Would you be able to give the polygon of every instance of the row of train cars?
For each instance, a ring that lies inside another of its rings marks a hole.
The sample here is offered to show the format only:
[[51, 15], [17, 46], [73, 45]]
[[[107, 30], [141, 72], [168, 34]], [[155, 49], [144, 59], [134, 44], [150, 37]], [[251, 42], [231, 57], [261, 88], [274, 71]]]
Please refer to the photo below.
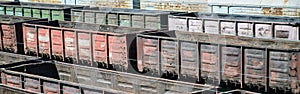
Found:
[[0, 40], [0, 50], [8, 52], [37, 56], [47, 59], [56, 60], [86, 66], [108, 69], [119, 71], [183, 81], [203, 84], [207, 84], [230, 88], [246, 89], [252, 91], [266, 93], [300, 93], [300, 61], [299, 18], [293, 17], [272, 17], [222, 14], [196, 13], [179, 13], [167, 11], [138, 10], [128, 9], [114, 9], [106, 8], [74, 6], [12, 2], [2, 2], [0, 5], [0, 13], [5, 14], [0, 16]]

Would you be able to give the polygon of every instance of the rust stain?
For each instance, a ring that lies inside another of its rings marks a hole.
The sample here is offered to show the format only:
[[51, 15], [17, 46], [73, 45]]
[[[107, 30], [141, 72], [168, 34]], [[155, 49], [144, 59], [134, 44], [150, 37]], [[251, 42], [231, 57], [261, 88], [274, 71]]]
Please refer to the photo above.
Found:
[[273, 16], [274, 15], [283, 15], [283, 10], [282, 12], [283, 8], [274, 8]]
[[267, 15], [271, 13], [271, 8], [264, 7], [263, 9], [262, 7], [262, 11], [264, 15]]
[[285, 6], [288, 2], [288, 0], [284, 0], [284, 4]]

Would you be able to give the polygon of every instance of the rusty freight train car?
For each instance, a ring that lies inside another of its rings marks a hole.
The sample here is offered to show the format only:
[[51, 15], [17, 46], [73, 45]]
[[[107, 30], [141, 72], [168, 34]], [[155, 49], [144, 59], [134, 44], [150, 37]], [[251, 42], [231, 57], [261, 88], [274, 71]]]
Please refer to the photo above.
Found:
[[0, 84], [7, 86], [23, 89], [40, 93], [53, 94], [53, 93], [58, 94], [104, 94], [114, 94], [118, 92], [128, 94], [149, 94], [182, 93], [187, 93], [191, 94], [193, 92], [203, 92], [206, 90], [217, 90], [218, 87], [213, 86], [209, 85], [203, 85], [192, 83], [187, 83], [185, 82], [168, 80], [160, 78], [151, 77], [116, 71], [96, 68], [78, 65], [72, 64], [68, 64], [63, 62], [51, 61], [46, 61], [41, 60], [37, 61], [29, 61], [28, 60], [29, 64], [23, 64], [16, 66], [12, 66], [0, 69], [1, 77]]
[[261, 92], [282, 91], [286, 92], [288, 91], [297, 93], [299, 89], [299, 62], [300, 42], [284, 40], [262, 39], [247, 37], [223, 35], [208, 34], [202, 33], [196, 33], [176, 31], [168, 31], [164, 32], [156, 32], [145, 34], [137, 34], [138, 54], [138, 69], [142, 72], [151, 72], [162, 76], [165, 75], [170, 75], [176, 77], [180, 80], [196, 82], [207, 84], [226, 86], [224, 87], [251, 89], [255, 91], [257, 90]]
[[177, 30], [182, 31], [207, 33], [212, 34], [230, 35], [237, 36], [243, 36], [259, 38], [278, 39], [295, 40], [299, 40], [300, 19], [295, 17], [275, 17], [270, 16], [266, 17], [266, 16], [243, 15], [225, 14], [203, 13], [202, 13], [188, 13], [190, 14], [176, 15], [169, 15], [169, 30]]
[[[31, 93], [25, 93], [28, 94], [79, 94], [122, 94], [122, 92], [115, 90], [107, 88], [101, 87], [96, 87], [79, 83], [68, 81], [64, 79], [61, 79], [57, 76], [59, 75], [56, 70], [56, 68], [54, 65], [44, 64], [45, 61], [39, 61], [33, 62], [32, 60], [31, 64], [24, 65], [14, 66], [9, 67], [0, 69], [1, 73], [1, 81], [0, 85], [18, 89], [33, 92]], [[24, 69], [28, 70], [24, 72]], [[43, 69], [47, 68], [47, 70]], [[21, 71], [22, 69], [23, 68], [23, 71]]]
[[46, 19], [40, 19], [25, 17], [19, 17], [4, 15], [0, 15], [0, 26], [1, 24], [0, 31], [0, 49], [1, 51], [5, 51], [14, 53], [18, 53], [22, 54], [23, 52], [23, 37], [22, 32], [23, 34], [22, 27], [22, 23], [24, 23], [36, 21], [46, 21]]
[[130, 59], [135, 60], [136, 56], [136, 45], [135, 38], [137, 33], [141, 33], [150, 30], [144, 29], [122, 27], [106, 25], [92, 24], [76, 22], [56, 21], [47, 22], [27, 23], [23, 25], [24, 33], [23, 31], [24, 39], [24, 48], [25, 54], [35, 55], [52, 59], [62, 60], [62, 61], [74, 63], [82, 65], [98, 67], [118, 69], [122, 71], [127, 71]]

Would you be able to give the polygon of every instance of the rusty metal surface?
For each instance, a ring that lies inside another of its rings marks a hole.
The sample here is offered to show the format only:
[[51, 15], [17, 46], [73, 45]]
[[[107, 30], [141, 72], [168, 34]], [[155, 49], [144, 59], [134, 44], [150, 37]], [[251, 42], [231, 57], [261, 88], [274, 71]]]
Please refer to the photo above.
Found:
[[246, 61], [244, 66], [245, 68], [245, 83], [248, 84], [258, 85], [265, 86], [266, 80], [266, 71], [265, 71], [267, 67], [267, 62], [265, 61], [267, 57], [264, 55], [266, 54], [264, 50], [250, 49], [246, 49], [245, 52], [245, 61]]
[[33, 27], [23, 26], [23, 31], [24, 29], [23, 33], [24, 39], [24, 50], [25, 54], [30, 53], [37, 53], [37, 40], [36, 40], [37, 38], [36, 33], [36, 29]]
[[[0, 83], [9, 86], [14, 87], [18, 89], [24, 89], [31, 92], [31, 91], [37, 93], [46, 93], [65, 94], [81, 94], [81, 89], [86, 93], [87, 90], [83, 90], [84, 89], [88, 89], [89, 91], [93, 91], [97, 93], [97, 94], [102, 93], [108, 93], [119, 94], [123, 92], [107, 88], [104, 88], [94, 87], [91, 85], [87, 85], [74, 82], [67, 81], [63, 80], [58, 80], [51, 78], [39, 76], [36, 75], [19, 72], [9, 70], [1, 69], [1, 80], [3, 81]], [[19, 78], [22, 76], [23, 79]], [[43, 90], [40, 89], [43, 87]], [[24, 85], [24, 87], [21, 86]]]
[[224, 80], [226, 82], [233, 82], [237, 84], [241, 83], [242, 82], [241, 78], [242, 80], [242, 62], [241, 58], [242, 54], [241, 48], [235, 47], [229, 47], [223, 46], [222, 48], [221, 46], [222, 56], [222, 71], [222, 80]]
[[1, 47], [0, 47], [2, 51], [4, 51], [16, 53], [23, 53], [23, 45], [24, 47], [23, 41], [23, 37], [22, 35], [23, 31], [22, 26], [21, 28], [22, 23], [36, 21], [40, 21], [43, 19], [39, 19], [24, 17], [18, 17], [3, 15], [1, 15], [0, 21], [1, 25], [0, 29], [1, 35], [0, 40]]
[[159, 66], [158, 61], [159, 63], [159, 41], [158, 39], [154, 39], [140, 38], [138, 36], [138, 52], [137, 56], [138, 62], [138, 69], [140, 72], [147, 71], [153, 71], [153, 72], [158, 74], [160, 73]]
[[52, 49], [52, 54], [54, 57], [54, 59], [60, 58], [58, 59], [63, 59], [63, 44], [64, 46], [63, 41], [63, 37], [62, 30], [60, 29], [51, 29], [51, 38], [52, 42], [51, 47], [52, 47], [51, 51]]
[[167, 75], [169, 74], [174, 75], [178, 75], [179, 73], [179, 59], [178, 55], [179, 57], [179, 51], [178, 53], [179, 46], [177, 41], [164, 40], [160, 40], [160, 53], [161, 57], [160, 58], [161, 73], [166, 73]]
[[299, 49], [299, 43], [295, 41], [279, 40], [265, 39], [261, 39], [246, 37], [227, 36], [218, 35], [214, 34], [213, 35], [209, 34], [202, 33], [186, 32], [178, 32], [178, 31], [175, 33], [177, 38], [184, 40], [196, 41], [201, 42], [208, 43], [212, 43], [228, 45], [237, 45], [249, 47], [263, 48], [276, 49], [285, 50], [289, 49], [291, 50], [295, 49], [295, 50]]
[[219, 55], [219, 49], [218, 45], [209, 45], [203, 44], [200, 49], [201, 51], [200, 55], [201, 57], [201, 69], [201, 78], [206, 82], [204, 83], [216, 85], [219, 84], [220, 76], [220, 68], [219, 70], [220, 65], [219, 60], [220, 62]]
[[4, 49], [10, 51], [15, 52], [17, 51], [16, 47], [17, 48], [16, 32], [15, 25], [5, 25], [3, 24], [1, 25], [3, 37], [2, 36], [3, 46]]
[[[81, 32], [77, 33], [78, 37], [78, 46], [79, 60], [83, 60], [82, 61], [81, 63], [83, 64], [92, 66], [91, 61], [92, 63], [92, 58], [91, 54], [90, 54], [92, 50], [91, 47], [92, 46], [91, 43], [91, 39], [90, 35], [92, 34], [88, 33], [79, 33]], [[87, 62], [84, 62], [85, 61]]]
[[285, 52], [281, 52], [273, 51], [271, 52], [270, 53], [270, 62], [269, 64], [270, 68], [269, 72], [270, 76], [270, 87], [273, 88], [278, 87], [284, 89], [290, 89], [288, 88], [296, 89], [298, 85], [297, 84], [297, 76], [298, 74], [297, 69], [294, 69], [298, 66], [297, 64], [297, 60], [295, 60], [299, 57], [295, 54], [297, 53]]
[[[179, 44], [185, 43], [186, 41], [191, 42], [190, 46], [184, 45], [194, 52], [189, 52], [189, 53], [182, 49], [187, 49], [182, 45], [181, 45], [180, 49], [175, 49], [180, 52], [180, 64], [175, 66], [179, 66], [179, 70], [184, 73], [184, 72], [189, 71], [188, 73], [196, 73], [192, 68], [197, 68], [198, 65], [200, 69], [199, 71], [201, 75], [197, 78], [201, 81], [199, 82], [204, 81], [205, 84], [220, 85], [219, 81], [221, 81], [222, 86], [230, 85], [234, 85], [238, 88], [249, 89], [256, 89], [261, 92], [267, 92], [271, 91], [274, 93], [279, 93], [281, 89], [286, 92], [298, 92], [297, 84], [296, 84], [299, 78], [297, 70], [298, 62], [296, 59], [299, 58], [299, 42], [295, 41], [277, 40], [259, 38], [252, 38], [239, 36], [221, 35], [192, 32], [170, 31], [165, 31], [161, 32], [153, 32], [146, 34], [138, 34], [138, 46], [141, 47], [138, 51], [138, 60], [139, 68], [147, 68], [151, 67], [145, 64], [143, 60], [146, 60], [146, 54], [144, 53], [145, 43], [149, 43], [146, 40], [154, 39], [159, 40], [166, 40], [179, 41]], [[191, 56], [197, 56], [201, 57], [198, 59], [202, 62], [197, 62], [187, 71], [186, 65], [187, 58], [184, 57], [190, 56], [189, 61], [193, 61], [198, 58], [193, 59]], [[161, 67], [153, 68], [152, 71], [157, 70], [163, 70], [163, 68]], [[153, 53], [150, 48], [146, 48]], [[163, 64], [159, 62], [155, 64]], [[177, 47], [175, 46], [169, 46], [172, 47]], [[194, 43], [192, 48], [192, 43]], [[201, 53], [196, 53], [199, 51]]]
[[40, 85], [40, 83], [39, 79], [37, 79], [25, 78], [24, 81], [24, 86], [26, 90], [36, 92], [41, 92], [41, 89], [39, 83]]
[[42, 56], [45, 55], [47, 55], [48, 58], [51, 54], [50, 51], [51, 51], [50, 44], [51, 46], [50, 39], [50, 32], [49, 28], [37, 28], [38, 30], [37, 39], [38, 37], [37, 41], [38, 39], [38, 50], [39, 54], [42, 54]]
[[181, 68], [180, 74], [184, 76], [189, 76], [198, 78], [200, 77], [199, 74], [199, 69], [200, 69], [199, 65], [198, 61], [199, 63], [199, 48], [198, 50], [199, 44], [195, 42], [181, 42], [180, 45], [181, 43], [180, 48], [181, 46], [180, 52], [181, 60], [180, 58], [181, 63], [180, 70]]
[[107, 56], [106, 52], [107, 54], [107, 45], [106, 45], [107, 43], [106, 38], [107, 40], [106, 36], [107, 37], [106, 35], [98, 34], [93, 34], [93, 49], [94, 47], [93, 52], [94, 52], [93, 57], [94, 55], [93, 59], [94, 61], [92, 62], [95, 62], [99, 65], [97, 66], [108, 67], [104, 65], [108, 65], [108, 61], [106, 57]]
[[64, 44], [65, 50], [64, 48], [65, 54], [65, 58], [77, 59], [75, 58], [77, 58], [77, 54], [75, 53], [77, 53], [76, 42], [77, 44], [76, 39], [76, 35], [75, 31], [64, 31]]
[[3, 94], [27, 94], [25, 93], [37, 94], [34, 92], [27, 91], [23, 89], [19, 89], [7, 86], [1, 85], [0, 83], [0, 93]]
[[191, 92], [195, 90], [201, 90], [210, 88], [214, 88], [207, 85], [204, 86], [199, 84], [186, 83], [177, 81], [176, 82], [159, 78], [150, 77], [133, 74], [121, 72], [93, 68], [89, 67], [74, 65], [58, 62], [57, 61], [56, 66], [68, 66], [72, 67], [75, 71], [75, 76], [74, 77], [78, 79], [78, 83], [83, 84], [85, 84], [95, 86], [117, 90], [124, 92], [133, 93], [141, 93], [146, 94], [152, 93], [150, 94], [156, 93], [154, 94], [160, 93], [158, 94], [170, 92], [177, 93], [186, 93]]
[[[39, 23], [27, 23], [22, 26], [25, 28], [25, 42], [26, 44], [25, 49], [27, 53], [29, 50], [35, 53], [43, 53], [43, 49], [37, 50], [35, 46], [39, 45], [39, 47], [44, 46], [44, 49], [51, 45], [47, 43], [52, 43], [52, 48], [50, 48], [50, 52], [45, 55], [52, 57], [56, 60], [61, 60], [67, 62], [83, 65], [97, 67], [101, 67], [108, 68], [109, 65], [113, 65], [113, 69], [119, 69], [122, 71], [128, 70], [129, 60], [136, 58], [136, 53], [135, 49], [136, 47], [135, 38], [135, 34], [151, 30], [138, 28], [121, 27], [108, 25], [104, 25], [84, 23], [73, 22], [61, 21], [51, 21], [48, 23], [43, 22]], [[39, 33], [38, 35], [34, 34], [36, 33], [35, 28], [39, 29], [42, 28], [46, 28], [49, 33], [43, 34]], [[50, 41], [37, 44], [36, 40], [37, 41], [41, 41], [49, 39], [50, 35], [46, 35], [51, 33], [51, 39]], [[48, 44], [46, 45], [40, 45], [44, 43]], [[42, 38], [36, 38], [37, 36]]]
[[22, 83], [21, 78], [19, 75], [11, 75], [3, 73], [1, 73], [1, 78], [2, 82], [0, 83], [13, 87], [18, 88], [22, 88], [22, 84], [20, 83]]
[[[57, 92], [57, 90], [60, 90], [60, 93], [70, 93], [72, 94], [82, 90], [86, 93], [87, 92], [91, 91], [99, 93], [103, 92], [120, 93], [140, 93], [147, 94], [152, 93], [150, 94], [173, 93], [190, 93], [196, 90], [204, 90], [214, 88], [213, 86], [188, 83], [177, 81], [168, 80], [159, 78], [143, 76], [134, 74], [127, 73], [108, 70], [88, 67], [77, 65], [58, 62], [53, 63], [49, 62], [42, 62], [41, 64], [45, 63], [52, 64], [56, 66], [58, 70], [63, 69], [71, 71], [74, 70], [74, 75], [71, 76], [77, 81], [71, 81], [68, 79], [61, 79], [62, 75], [63, 74], [59, 74], [61, 80], [56, 80], [51, 78], [39, 76], [36, 75], [13, 71], [13, 68], [9, 70], [2, 69], [1, 72], [6, 76], [2, 76], [2, 80], [13, 75], [18, 75], [24, 77], [18, 84], [24, 84], [27, 90], [32, 90], [32, 88], [40, 85], [40, 87], [43, 86], [43, 92]], [[60, 66], [66, 66], [72, 69], [66, 69], [66, 67], [58, 67]], [[31, 65], [23, 65], [29, 68]], [[39, 84], [33, 84], [37, 81], [39, 81]], [[32, 66], [34, 66], [37, 64], [33, 64]], [[32, 68], [31, 71], [35, 71]], [[35, 78], [37, 80], [31, 80]], [[39, 70], [38, 66], [36, 69]]]
[[45, 82], [47, 81], [43, 82], [43, 90], [45, 94], [59, 94], [60, 92], [60, 88], [58, 84], [54, 82]]
[[129, 56], [128, 58], [129, 54], [128, 49], [129, 49], [127, 43], [129, 40], [126, 38], [130, 36], [108, 36], [108, 43], [109, 49], [108, 51], [109, 63], [114, 65], [115, 66], [123, 66], [125, 69], [126, 71], [128, 68], [128, 64], [129, 62], [128, 63]]

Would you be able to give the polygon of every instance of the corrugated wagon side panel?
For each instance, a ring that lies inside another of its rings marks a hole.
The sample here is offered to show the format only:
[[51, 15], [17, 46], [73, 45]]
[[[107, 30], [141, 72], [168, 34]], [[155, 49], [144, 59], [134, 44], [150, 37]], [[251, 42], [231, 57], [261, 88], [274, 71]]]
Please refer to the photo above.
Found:
[[14, 75], [2, 72], [1, 74], [2, 84], [8, 85], [9, 86], [18, 88], [22, 88], [22, 84], [21, 77], [17, 75]]
[[39, 54], [46, 55], [49, 57], [51, 55], [50, 52], [50, 48], [51, 50], [50, 45], [50, 35], [49, 28], [47, 28], [39, 27], [38, 30], [38, 44]]
[[113, 81], [114, 77], [113, 74], [105, 72], [100, 71], [96, 71], [96, 75], [95, 73], [96, 78], [95, 83], [94, 81], [95, 86], [107, 88], [111, 88], [110, 89], [114, 88], [113, 85], [114, 84], [115, 84]]
[[159, 67], [160, 69], [159, 60], [159, 43], [158, 39], [154, 39], [138, 37], [138, 43], [139, 41], [138, 46], [139, 50], [138, 51], [139, 55], [138, 53], [138, 67], [140, 71], [147, 70], [145, 71], [150, 71], [154, 72], [158, 74], [160, 70]]
[[106, 46], [107, 48], [107, 43], [106, 36], [104, 35], [97, 34], [93, 34], [93, 54], [94, 62], [96, 62], [96, 63], [101, 65], [99, 66], [106, 67], [108, 64], [107, 59], [108, 55], [107, 57], [107, 51]]
[[74, 31], [64, 31], [64, 44], [65, 50], [64, 48], [65, 54], [65, 58], [72, 59], [76, 59], [76, 55], [77, 51], [76, 48], [77, 50], [76, 45], [76, 35]]
[[3, 46], [5, 50], [10, 52], [14, 52], [16, 53], [18, 49], [17, 48], [17, 38], [15, 30], [16, 31], [17, 31], [14, 24], [2, 24], [1, 26], [2, 30], [3, 38], [2, 36], [3, 42]]
[[128, 66], [128, 58], [129, 60], [127, 49], [127, 41], [126, 36], [122, 36], [124, 35], [120, 36], [108, 36], [109, 55], [109, 60], [111, 65], [112, 64], [115, 66], [121, 66], [126, 68], [127, 70]]
[[84, 22], [87, 23], [95, 23], [95, 18], [96, 20], [95, 16], [95, 13], [91, 12], [84, 12]]
[[144, 16], [140, 15], [132, 15], [132, 27], [135, 28], [144, 28], [145, 24], [144, 23]]
[[297, 80], [292, 78], [297, 78], [297, 70], [295, 69], [297, 62], [295, 61], [296, 57], [292, 53], [286, 52], [272, 51], [268, 53], [270, 54], [269, 61], [270, 61], [269, 66], [270, 71], [269, 69], [270, 78], [269, 76], [270, 87], [273, 88], [282, 88], [286, 90], [288, 90], [290, 87], [294, 89], [297, 87], [294, 81], [293, 83], [293, 79], [294, 80], [296, 81]]
[[161, 29], [161, 16], [145, 16], [145, 28], [150, 29]]
[[161, 71], [162, 73], [166, 73], [176, 75], [178, 75], [179, 72], [178, 67], [179, 64], [178, 59], [178, 49], [179, 51], [178, 43], [177, 41], [165, 40], [161, 40], [161, 47], [160, 45], [161, 53], [160, 51], [161, 57], [161, 69], [162, 67]]
[[107, 20], [106, 22], [106, 18], [107, 14], [105, 13], [95, 13], [95, 18], [96, 16], [95, 21], [95, 23], [100, 24], [106, 24]]
[[123, 15], [119, 14], [119, 24], [120, 26], [131, 27], [131, 15], [121, 14]]
[[94, 74], [93, 70], [88, 69], [86, 68], [80, 67], [76, 67], [76, 70], [75, 71], [78, 82], [82, 84], [90, 85], [94, 85], [94, 81], [93, 80], [95, 79], [93, 78], [95, 74]]
[[198, 78], [199, 76], [199, 66], [198, 64], [199, 60], [198, 53], [199, 55], [198, 47], [199, 49], [198, 43], [192, 42], [182, 42], [180, 43], [181, 47], [180, 45], [181, 60], [180, 58], [181, 62], [181, 69], [180, 74], [183, 75], [187, 76], [196, 77]]
[[57, 56], [61, 59], [63, 59], [63, 44], [64, 46], [63, 41], [63, 32], [60, 30], [51, 29], [51, 35], [52, 45], [51, 43], [52, 47], [52, 55]]
[[275, 25], [274, 28], [275, 35], [275, 39], [282, 39], [295, 40], [299, 40], [299, 27], [292, 26], [288, 25]]
[[77, 87], [70, 86], [66, 85], [63, 85], [62, 88], [62, 94], [80, 94], [81, 92], [81, 90]]
[[210, 84], [218, 84], [220, 79], [220, 69], [219, 60], [220, 62], [219, 57], [219, 50], [218, 45], [211, 45], [201, 44], [201, 76], [205, 81], [205, 83]]
[[119, 22], [118, 24], [118, 15], [116, 14], [108, 14], [107, 19], [108, 22], [106, 23], [109, 25], [114, 25], [118, 26]]
[[27, 90], [35, 92], [41, 92], [40, 84], [40, 80], [38, 79], [34, 79], [27, 77], [25, 78], [24, 79], [24, 88]]
[[79, 60], [85, 61], [87, 62], [82, 62], [82, 64], [85, 63], [89, 63], [87, 64], [83, 64], [86, 65], [90, 66], [92, 65], [91, 62], [91, 45], [92, 47], [91, 42], [91, 38], [89, 33], [78, 33], [78, 46], [79, 56]]
[[264, 86], [266, 82], [265, 79], [266, 75], [267, 76], [265, 71], [266, 67], [266, 63], [268, 63], [264, 60], [266, 59], [265, 55], [265, 51], [264, 50], [254, 49], [245, 49], [245, 54], [244, 59], [245, 57], [245, 63], [244, 68], [245, 74], [244, 72], [245, 78], [244, 77], [245, 82], [243, 82], [247, 85], [251, 85], [252, 84], [258, 86]]
[[59, 83], [48, 82], [44, 81], [43, 84], [43, 92], [46, 94], [59, 94], [60, 88], [58, 84]]
[[74, 11], [74, 10], [70, 13], [72, 13], [72, 19], [71, 20], [75, 22], [83, 22], [83, 12], [79, 11]]
[[24, 47], [24, 50], [26, 54], [32, 53], [36, 53], [37, 51], [37, 39], [36, 28], [33, 26], [25, 26], [23, 27], [24, 31], [23, 29], [24, 33], [23, 31], [24, 39], [24, 45], [25, 43]]
[[221, 47], [222, 55], [221, 53], [222, 57], [222, 73], [221, 71], [222, 75], [222, 79], [223, 81], [227, 81], [234, 82], [236, 84], [242, 83], [241, 82], [242, 76], [241, 72], [242, 74], [241, 58], [242, 54], [241, 53], [241, 49], [237, 47]]

